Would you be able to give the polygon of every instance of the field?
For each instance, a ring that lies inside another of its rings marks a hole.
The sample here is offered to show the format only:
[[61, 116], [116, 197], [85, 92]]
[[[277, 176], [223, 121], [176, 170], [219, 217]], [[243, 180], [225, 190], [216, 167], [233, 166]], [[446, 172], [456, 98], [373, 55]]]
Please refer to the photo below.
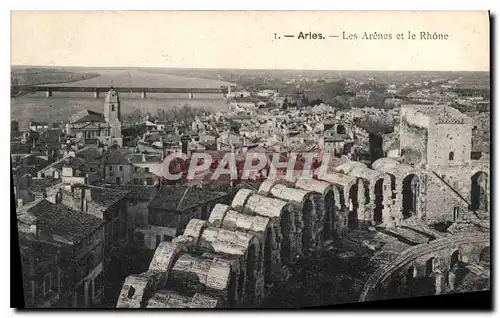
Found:
[[[78, 69], [71, 68], [59, 69], [29, 69], [13, 68], [12, 72], [15, 77], [24, 76], [23, 81], [40, 84], [50, 84], [50, 79], [55, 79], [53, 83], [58, 85], [65, 78], [69, 80], [90, 74], [98, 73], [100, 76], [78, 81], [70, 81], [65, 85], [74, 86], [107, 86], [112, 84], [116, 86], [143, 87], [171, 87], [218, 88], [229, 84], [228, 82], [206, 79], [194, 78], [158, 73], [149, 72], [145, 70], [103, 69], [86, 68]], [[11, 120], [18, 120], [21, 128], [27, 128], [30, 121], [46, 121], [50, 123], [65, 121], [74, 113], [83, 109], [88, 109], [103, 112], [104, 94], [98, 99], [94, 99], [91, 93], [78, 93], [54, 92], [52, 97], [47, 99], [42, 91], [11, 98]], [[148, 94], [147, 99], [141, 99], [139, 94], [129, 93], [120, 93], [123, 114], [139, 109], [153, 113], [158, 109], [166, 109], [187, 104], [193, 107], [202, 107], [217, 111], [227, 111], [228, 107], [220, 94], [195, 94], [194, 99], [189, 100], [187, 94]]]

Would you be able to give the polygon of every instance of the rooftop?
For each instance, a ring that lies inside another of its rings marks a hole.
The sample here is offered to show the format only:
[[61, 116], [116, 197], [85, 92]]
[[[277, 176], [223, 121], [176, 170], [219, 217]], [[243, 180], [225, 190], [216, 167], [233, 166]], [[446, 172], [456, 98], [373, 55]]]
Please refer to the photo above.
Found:
[[207, 191], [204, 189], [186, 186], [176, 187], [164, 186], [158, 190], [153, 200], [150, 202], [149, 207], [171, 211], [181, 212], [204, 204], [227, 195], [226, 193], [220, 192], [215, 192]]
[[104, 224], [104, 221], [90, 214], [72, 210], [61, 204], [54, 204], [46, 200], [41, 200], [29, 205], [21, 207], [18, 211], [18, 216], [21, 211], [33, 215], [36, 219], [37, 226], [41, 230], [50, 234], [55, 235], [74, 243], [80, 242]]
[[33, 191], [34, 192], [38, 192], [43, 193], [47, 187], [50, 187], [61, 183], [61, 179], [59, 178], [46, 177], [44, 178], [33, 178], [30, 185], [29, 190]]
[[79, 187], [91, 190], [91, 199], [95, 202], [104, 207], [107, 208], [111, 207], [112, 205], [126, 197], [129, 192], [121, 189], [106, 187], [102, 187], [80, 184], [75, 185], [75, 187]]
[[469, 116], [462, 114], [459, 110], [449, 106], [443, 105], [404, 105], [403, 107], [408, 109], [412, 109], [417, 112], [432, 118], [436, 120], [438, 124], [439, 123], [467, 123], [471, 122], [471, 118]]
[[104, 123], [105, 121], [103, 114], [101, 113], [86, 109], [87, 110], [82, 110], [78, 112], [71, 116], [70, 121], [70, 123], [76, 123], [95, 122], [100, 122]]

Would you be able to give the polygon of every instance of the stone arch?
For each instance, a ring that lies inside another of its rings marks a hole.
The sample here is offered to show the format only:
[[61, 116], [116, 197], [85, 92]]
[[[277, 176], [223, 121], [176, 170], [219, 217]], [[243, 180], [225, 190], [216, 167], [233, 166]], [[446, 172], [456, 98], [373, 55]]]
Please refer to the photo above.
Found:
[[373, 220], [376, 226], [384, 222], [383, 209], [384, 211], [384, 178], [379, 178], [379, 179], [375, 181], [374, 192], [375, 201], [374, 204], [374, 209]]
[[260, 245], [262, 248], [262, 256], [263, 262], [257, 264], [264, 267], [256, 269], [259, 273], [264, 271], [264, 276], [265, 284], [272, 284], [273, 251], [276, 245], [274, 241], [275, 236], [274, 233], [271, 220], [267, 217], [263, 217], [258, 215], [250, 215], [231, 210], [231, 207], [223, 204], [216, 204], [210, 217], [209, 222], [214, 226], [230, 230], [237, 230], [253, 234], [260, 240]]
[[[262, 263], [260, 240], [255, 234], [248, 232], [248, 233], [237, 230], [229, 230], [212, 226], [207, 221], [192, 219], [188, 224], [183, 236], [189, 237], [194, 244], [193, 253], [197, 254], [206, 253], [214, 253], [218, 255], [223, 255], [237, 257], [240, 259], [241, 266], [239, 271], [238, 288], [238, 293], [240, 302], [243, 300], [252, 304], [256, 299], [260, 300], [263, 292], [260, 288], [260, 282], [261, 274], [258, 270], [262, 269], [261, 261]], [[247, 272], [249, 264], [252, 271], [252, 273]], [[253, 280], [247, 280], [250, 276]], [[249, 284], [253, 286], [246, 286]]]
[[246, 214], [259, 216], [269, 218], [271, 222], [272, 227], [271, 231], [273, 236], [273, 249], [272, 253], [273, 275], [279, 275], [280, 269], [280, 265], [290, 262], [293, 258], [296, 252], [296, 248], [294, 244], [295, 236], [295, 225], [293, 212], [293, 208], [289, 202], [278, 199], [263, 196], [247, 190], [243, 189], [238, 192], [233, 201], [232, 206], [234, 209]]
[[336, 212], [335, 186], [325, 181], [308, 178], [306, 179], [298, 179], [295, 184], [295, 187], [316, 194], [312, 197], [316, 198], [314, 216], [311, 221], [314, 241], [310, 245], [315, 248], [321, 245], [321, 241], [330, 239], [333, 232], [333, 222]]
[[457, 249], [453, 251], [450, 257], [450, 268], [453, 268], [455, 265], [459, 265], [460, 263], [460, 253], [458, 249]]
[[264, 282], [267, 286], [272, 285], [273, 281], [272, 269], [273, 265], [273, 248], [274, 244], [273, 240], [274, 236], [272, 227], [267, 227], [264, 236], [264, 273]]
[[325, 241], [331, 238], [332, 233], [335, 228], [335, 195], [333, 189], [331, 189], [326, 192], [324, 200], [325, 210], [323, 221], [323, 240]]
[[427, 277], [432, 275], [433, 274], [434, 274], [438, 267], [438, 262], [437, 258], [433, 257], [432, 257], [428, 259], [425, 264], [425, 276]]
[[417, 272], [416, 268], [412, 263], [407, 269], [405, 273], [405, 278], [406, 286], [411, 289], [413, 286], [415, 282], [417, 276]]
[[418, 211], [419, 182], [419, 179], [417, 175], [413, 173], [409, 173], [402, 181], [403, 186], [402, 195], [403, 200], [402, 205], [402, 215], [404, 219], [408, 218], [414, 215], [417, 215]]
[[313, 249], [314, 236], [313, 227], [314, 227], [313, 220], [317, 212], [317, 205], [318, 195], [311, 191], [289, 187], [285, 185], [286, 181], [280, 180], [269, 180], [270, 182], [264, 182], [259, 189], [259, 193], [264, 193], [273, 197], [290, 202], [292, 204], [294, 212], [294, 219], [296, 231], [297, 245], [297, 252], [295, 256]]
[[355, 177], [336, 172], [325, 174], [319, 173], [317, 169], [315, 172], [316, 176], [319, 180], [325, 181], [333, 185], [332, 189], [334, 193], [335, 203], [336, 208], [335, 213], [333, 220], [335, 225], [335, 229], [337, 234], [344, 232], [348, 223], [349, 205], [349, 189], [357, 182]]
[[476, 171], [471, 177], [471, 210], [475, 211], [478, 210], [488, 210], [488, 190], [489, 192], [488, 185], [488, 174], [483, 171]]
[[256, 285], [255, 283], [258, 279], [259, 272], [259, 268], [262, 267], [259, 263], [261, 262], [258, 245], [254, 243], [249, 245], [247, 252], [246, 259], [246, 267], [247, 275], [246, 280], [247, 282], [245, 291], [246, 295], [250, 298], [252, 303], [254, 301], [256, 294]]
[[358, 194], [359, 192], [358, 183], [355, 183], [349, 188], [348, 193], [348, 205], [349, 209], [348, 210], [348, 216], [347, 225], [348, 229], [352, 229], [357, 228], [358, 224], [358, 219], [359, 199]]

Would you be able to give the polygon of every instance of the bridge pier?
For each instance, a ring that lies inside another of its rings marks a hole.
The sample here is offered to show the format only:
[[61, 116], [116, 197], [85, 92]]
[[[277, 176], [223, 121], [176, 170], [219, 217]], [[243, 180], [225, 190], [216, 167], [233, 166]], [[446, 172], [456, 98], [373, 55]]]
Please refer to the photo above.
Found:
[[94, 99], [98, 99], [99, 97], [99, 91], [94, 91], [93, 94]]
[[141, 97], [142, 99], [146, 99], [146, 91], [142, 91], [141, 93]]
[[46, 94], [46, 98], [48, 98], [52, 97], [52, 91], [51, 90], [47, 90], [45, 96]]
[[193, 91], [192, 93], [191, 91], [188, 95], [189, 100], [190, 99], [193, 99], [194, 97]]

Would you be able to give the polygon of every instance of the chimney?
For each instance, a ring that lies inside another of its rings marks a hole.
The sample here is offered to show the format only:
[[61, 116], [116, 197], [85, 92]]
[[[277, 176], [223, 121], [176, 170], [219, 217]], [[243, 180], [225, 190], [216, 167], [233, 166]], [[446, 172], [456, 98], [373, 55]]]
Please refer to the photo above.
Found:
[[19, 208], [23, 206], [23, 199], [21, 198], [19, 199], [17, 199], [17, 208]]
[[142, 154], [142, 162], [145, 163], [146, 161], [146, 155], [144, 154]]
[[53, 175], [54, 179], [59, 179], [60, 177], [59, 171], [55, 170], [57, 171], [54, 171]]

